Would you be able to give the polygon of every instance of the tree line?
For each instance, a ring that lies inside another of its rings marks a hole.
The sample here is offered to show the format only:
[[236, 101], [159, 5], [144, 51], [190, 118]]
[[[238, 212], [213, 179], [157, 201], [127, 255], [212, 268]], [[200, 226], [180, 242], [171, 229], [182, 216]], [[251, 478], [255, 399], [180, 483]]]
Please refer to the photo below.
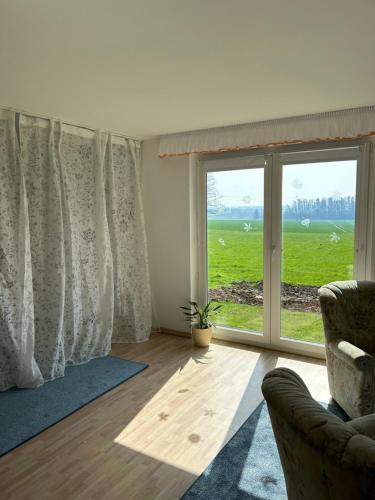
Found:
[[300, 199], [294, 200], [292, 204], [283, 207], [283, 217], [286, 219], [291, 219], [295, 220], [308, 218], [311, 219], [325, 220], [346, 219], [354, 219], [355, 213], [355, 198], [351, 196], [345, 197], [336, 197], [309, 199]]

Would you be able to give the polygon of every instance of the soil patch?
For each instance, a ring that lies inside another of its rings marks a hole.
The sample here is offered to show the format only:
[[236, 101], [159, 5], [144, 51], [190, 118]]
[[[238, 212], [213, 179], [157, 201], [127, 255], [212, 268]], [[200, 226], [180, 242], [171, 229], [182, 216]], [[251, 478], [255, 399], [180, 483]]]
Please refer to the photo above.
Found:
[[[234, 282], [230, 285], [209, 290], [209, 299], [214, 301], [238, 303], [238, 304], [259, 305], [263, 305], [263, 281], [255, 282], [239, 281], [241, 282]], [[319, 287], [307, 285], [295, 285], [286, 283], [282, 283], [281, 294], [281, 306], [292, 311], [315, 312], [320, 312], [320, 307], [318, 297], [318, 291]]]

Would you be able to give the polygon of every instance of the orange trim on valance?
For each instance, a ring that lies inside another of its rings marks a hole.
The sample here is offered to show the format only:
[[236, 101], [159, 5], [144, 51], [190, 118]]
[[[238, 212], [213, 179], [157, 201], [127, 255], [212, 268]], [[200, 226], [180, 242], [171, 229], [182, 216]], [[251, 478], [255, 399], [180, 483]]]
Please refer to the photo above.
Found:
[[248, 150], [252, 149], [269, 148], [287, 145], [314, 144], [322, 142], [336, 142], [367, 138], [368, 137], [375, 136], [375, 130], [365, 134], [358, 134], [355, 136], [347, 137], [323, 138], [319, 138], [312, 140], [307, 141], [297, 140], [275, 142], [266, 144], [260, 144], [237, 147], [231, 147], [209, 150], [200, 150], [187, 152], [177, 153], [169, 153], [159, 154], [158, 156], [162, 159], [170, 157], [179, 157], [188, 156], [191, 154], [210, 154], [215, 153], [234, 152]]

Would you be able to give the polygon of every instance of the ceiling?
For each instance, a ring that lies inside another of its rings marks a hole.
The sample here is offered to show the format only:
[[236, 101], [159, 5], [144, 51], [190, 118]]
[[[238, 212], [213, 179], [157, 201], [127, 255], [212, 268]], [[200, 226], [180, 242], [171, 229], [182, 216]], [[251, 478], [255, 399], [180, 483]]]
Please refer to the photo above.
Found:
[[199, 0], [0, 0], [0, 104], [114, 131], [141, 138], [174, 132], [227, 125], [366, 105], [375, 104], [375, 0], [363, 0]]

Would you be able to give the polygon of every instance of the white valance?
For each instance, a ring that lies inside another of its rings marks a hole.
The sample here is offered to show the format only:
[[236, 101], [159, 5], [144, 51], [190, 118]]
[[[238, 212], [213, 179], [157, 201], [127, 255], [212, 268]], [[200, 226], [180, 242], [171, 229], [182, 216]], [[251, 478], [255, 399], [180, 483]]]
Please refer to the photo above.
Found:
[[375, 134], [375, 106], [363, 107], [301, 116], [216, 128], [166, 135], [161, 137], [159, 155], [161, 157], [187, 155], [193, 153], [202, 153], [232, 151], [236, 150], [270, 146], [344, 140], [367, 137]]

